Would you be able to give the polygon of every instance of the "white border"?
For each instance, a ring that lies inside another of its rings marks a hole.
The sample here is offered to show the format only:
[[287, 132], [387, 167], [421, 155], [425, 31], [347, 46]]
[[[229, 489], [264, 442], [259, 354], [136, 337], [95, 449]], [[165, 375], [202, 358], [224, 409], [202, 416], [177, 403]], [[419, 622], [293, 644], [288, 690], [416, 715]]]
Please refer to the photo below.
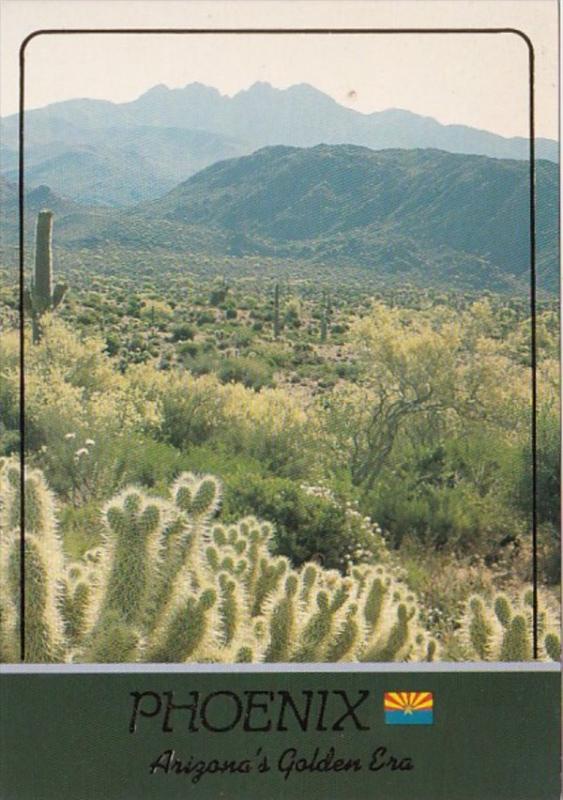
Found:
[[148, 674], [220, 674], [226, 676], [234, 673], [243, 674], [271, 673], [281, 676], [288, 674], [322, 673], [326, 674], [353, 673], [373, 674], [402, 672], [411, 674], [417, 673], [499, 672], [540, 673], [547, 672], [561, 672], [560, 662], [423, 662], [341, 663], [260, 663], [168, 664], [146, 663], [108, 664], [18, 664], [0, 665], [0, 674], [13, 674], [17, 675], [34, 674], [131, 674], [139, 673]]

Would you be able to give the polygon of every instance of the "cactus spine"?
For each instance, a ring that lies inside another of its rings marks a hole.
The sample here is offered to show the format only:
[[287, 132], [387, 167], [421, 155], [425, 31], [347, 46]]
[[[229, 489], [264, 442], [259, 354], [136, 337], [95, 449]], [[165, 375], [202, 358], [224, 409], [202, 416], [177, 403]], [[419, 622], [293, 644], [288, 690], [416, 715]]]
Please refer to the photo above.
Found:
[[[24, 645], [26, 661], [32, 663], [56, 663], [64, 660], [67, 654], [64, 622], [61, 610], [61, 579], [64, 572], [64, 562], [62, 546], [55, 520], [54, 499], [39, 470], [27, 470], [24, 482], [25, 504], [24, 548], [25, 570], [25, 630]], [[20, 629], [20, 589], [21, 477], [19, 464], [11, 459], [4, 463], [0, 476], [0, 490], [2, 501], [0, 520], [0, 613], [2, 628], [0, 635], [2, 657], [18, 660]]]
[[5, 662], [14, 662], [19, 660], [19, 587], [20, 565], [19, 532], [19, 495], [18, 486], [20, 478], [18, 466], [11, 460], [3, 460], [0, 470], [0, 625], [0, 661]]
[[[153, 499], [136, 487], [127, 488], [108, 503], [101, 516], [105, 533], [100, 544], [76, 561], [65, 561], [57, 527], [55, 501], [39, 470], [28, 470], [25, 479], [26, 660], [38, 662], [78, 661], [247, 662], [383, 661], [430, 660], [440, 656], [439, 648], [420, 624], [417, 600], [385, 565], [353, 567], [346, 577], [311, 563], [295, 570], [285, 558], [272, 555], [273, 527], [250, 516], [228, 526], [213, 520], [219, 505], [221, 486], [212, 476], [181, 475], [173, 485], [169, 500]], [[532, 594], [528, 591], [514, 597], [499, 593], [489, 601], [481, 596], [469, 597], [460, 625], [462, 643], [467, 659], [517, 661], [532, 660]], [[16, 460], [6, 459], [0, 466], [0, 656], [3, 661], [18, 659], [19, 642], [20, 471]], [[540, 591], [538, 622], [540, 659], [559, 660], [561, 647], [557, 611], [546, 595]]]
[[[462, 640], [469, 659], [507, 661], [527, 661], [533, 659], [533, 625], [532, 592], [526, 591], [513, 598], [503, 594], [497, 594], [492, 601], [487, 603], [479, 596], [472, 596], [467, 603], [461, 623]], [[544, 661], [559, 660], [561, 647], [558, 616], [545, 594], [541, 591], [539, 595], [538, 624], [538, 658]]]
[[[424, 657], [427, 637], [416, 622], [414, 598], [409, 598], [383, 567], [362, 569], [360, 574], [346, 577], [311, 564], [294, 571], [286, 558], [271, 555], [273, 527], [250, 516], [228, 527], [212, 521], [220, 499], [220, 484], [210, 476], [181, 475], [173, 486], [169, 501], [152, 499], [136, 487], [129, 487], [107, 504], [102, 516], [105, 533], [101, 544], [87, 552], [78, 562], [64, 562], [56, 527], [53, 501], [39, 472], [33, 471], [26, 482], [29, 513], [26, 556], [29, 602], [27, 624], [30, 638], [28, 653], [33, 660], [202, 662], [355, 660], [383, 658], [402, 659]], [[14, 465], [1, 473], [8, 489], [2, 511], [2, 538], [9, 546], [2, 551], [3, 575], [13, 575], [0, 596], [1, 619], [4, 625], [3, 650], [9, 655], [17, 627], [17, 488], [20, 482]]]
[[[428, 661], [440, 656], [439, 648], [420, 624], [417, 600], [385, 565], [353, 567], [347, 577], [311, 563], [294, 570], [287, 559], [272, 554], [273, 527], [250, 516], [227, 526], [212, 520], [219, 507], [221, 488], [216, 478], [185, 473], [173, 483], [169, 500], [153, 499], [136, 487], [127, 488], [108, 503], [102, 513], [104, 537], [78, 561], [65, 561], [57, 525], [55, 501], [40, 471], [31, 469], [25, 474], [25, 648], [27, 661], [44, 663], [66, 661], [121, 662], [125, 661], [202, 662]], [[499, 593], [489, 601], [477, 595], [469, 598], [460, 624], [462, 643], [467, 659], [515, 661], [532, 660], [533, 595], [529, 590], [513, 597]], [[0, 460], [0, 657], [2, 661], [19, 660], [20, 465], [13, 459]], [[540, 659], [559, 660], [561, 647], [557, 612], [546, 594], [540, 591], [538, 621]]]
[[66, 293], [68, 287], [64, 284], [58, 284], [53, 288], [52, 245], [52, 211], [44, 210], [38, 213], [36, 228], [36, 241], [34, 275], [30, 289], [26, 289], [24, 293], [24, 308], [31, 315], [33, 343], [38, 343], [42, 335], [42, 317], [49, 311], [54, 311], [61, 303]]

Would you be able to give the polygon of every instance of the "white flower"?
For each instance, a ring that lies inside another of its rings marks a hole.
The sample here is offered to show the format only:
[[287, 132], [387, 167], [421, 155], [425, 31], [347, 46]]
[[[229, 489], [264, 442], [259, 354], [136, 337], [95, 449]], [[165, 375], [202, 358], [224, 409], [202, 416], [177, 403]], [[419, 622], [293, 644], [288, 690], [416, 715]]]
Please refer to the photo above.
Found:
[[89, 453], [89, 452], [87, 448], [83, 447], [76, 451], [75, 455], [77, 458], [81, 456]]
[[64, 438], [68, 440], [73, 439], [77, 436], [76, 435], [74, 432], [66, 433]]
[[95, 441], [92, 439], [86, 439], [85, 441], [85, 445], [87, 446], [91, 446], [95, 445]]

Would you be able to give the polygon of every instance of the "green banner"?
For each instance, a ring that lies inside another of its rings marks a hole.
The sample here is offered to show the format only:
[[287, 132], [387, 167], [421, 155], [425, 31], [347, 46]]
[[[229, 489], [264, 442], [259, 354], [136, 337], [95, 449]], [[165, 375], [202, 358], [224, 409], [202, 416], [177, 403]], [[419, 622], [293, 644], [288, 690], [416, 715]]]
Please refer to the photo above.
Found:
[[[182, 798], [237, 800], [255, 798], [325, 800], [556, 800], [560, 797], [560, 674], [556, 672], [402, 672], [208, 673], [164, 672], [61, 674], [4, 674], [1, 678], [1, 800], [156, 800]], [[391, 692], [389, 703], [401, 707], [386, 723], [384, 697]], [[416, 711], [418, 701], [427, 708], [423, 715]], [[424, 724], [411, 724], [417, 712]], [[406, 724], [397, 723], [403, 711]]]

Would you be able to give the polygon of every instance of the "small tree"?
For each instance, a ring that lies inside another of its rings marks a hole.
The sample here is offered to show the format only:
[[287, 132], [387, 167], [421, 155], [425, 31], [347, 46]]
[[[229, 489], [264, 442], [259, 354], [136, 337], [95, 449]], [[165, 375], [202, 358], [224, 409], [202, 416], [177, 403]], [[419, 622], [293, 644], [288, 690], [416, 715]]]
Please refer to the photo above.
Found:
[[416, 414], [441, 412], [455, 405], [457, 355], [459, 339], [453, 326], [436, 331], [425, 319], [412, 320], [406, 325], [398, 311], [377, 303], [370, 315], [357, 323], [353, 334], [360, 357], [361, 373], [359, 385], [344, 387], [325, 401], [329, 407], [329, 423], [337, 448], [347, 451], [352, 482], [368, 491], [372, 488], [391, 452], [398, 433], [408, 418]]

